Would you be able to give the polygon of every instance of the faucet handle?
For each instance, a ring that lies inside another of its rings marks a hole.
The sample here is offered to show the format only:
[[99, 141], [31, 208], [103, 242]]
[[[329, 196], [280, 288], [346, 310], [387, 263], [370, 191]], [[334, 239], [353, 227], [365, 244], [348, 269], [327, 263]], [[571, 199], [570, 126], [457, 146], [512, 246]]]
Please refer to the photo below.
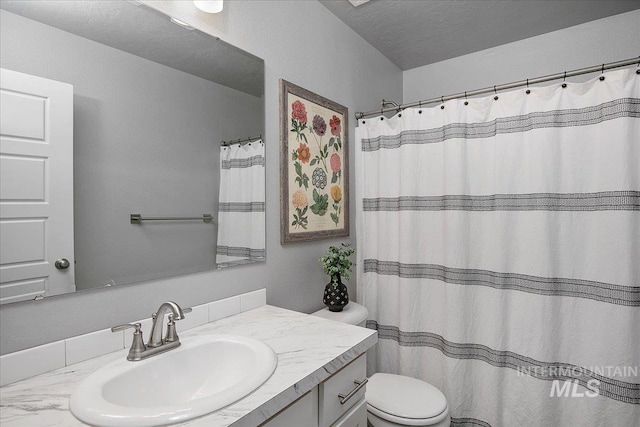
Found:
[[131, 328], [135, 328], [135, 332], [133, 333], [139, 333], [141, 330], [141, 323], [134, 323], [130, 324], [125, 324], [113, 327], [111, 329], [112, 332], [117, 332], [125, 330]]
[[169, 320], [167, 326], [167, 330], [164, 342], [172, 342], [179, 341], [179, 338], [177, 334], [175, 323], [172, 313], [167, 316]]
[[125, 330], [131, 328], [135, 328], [132, 343], [126, 360], [133, 361], [141, 359], [140, 355], [146, 350], [146, 346], [144, 343], [141, 330], [141, 323], [134, 323], [132, 324], [125, 324], [117, 326], [111, 328], [112, 332], [117, 332]]
[[[168, 317], [167, 332], [164, 341], [167, 342], [172, 342], [179, 341], [179, 338], [177, 334], [175, 323], [176, 319], [175, 320], [173, 314], [169, 314]], [[183, 314], [192, 312], [192, 308], [184, 308], [182, 310]]]

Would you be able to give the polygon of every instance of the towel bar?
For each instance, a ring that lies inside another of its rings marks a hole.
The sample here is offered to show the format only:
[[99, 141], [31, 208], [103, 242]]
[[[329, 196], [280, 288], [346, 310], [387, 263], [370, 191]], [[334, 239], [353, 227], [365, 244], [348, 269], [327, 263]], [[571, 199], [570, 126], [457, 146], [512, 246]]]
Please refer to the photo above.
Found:
[[213, 223], [212, 214], [204, 214], [199, 217], [142, 217], [141, 214], [130, 214], [130, 224], [141, 224], [142, 221], [181, 221], [200, 220], [206, 223]]

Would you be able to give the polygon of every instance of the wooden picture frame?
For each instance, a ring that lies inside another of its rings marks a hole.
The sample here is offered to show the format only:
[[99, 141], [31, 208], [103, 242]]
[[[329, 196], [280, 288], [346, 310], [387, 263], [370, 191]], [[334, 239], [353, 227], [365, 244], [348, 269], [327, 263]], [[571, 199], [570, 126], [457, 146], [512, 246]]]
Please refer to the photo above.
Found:
[[349, 214], [348, 109], [343, 106], [289, 82], [281, 79], [279, 83], [280, 89], [280, 194], [281, 210], [280, 215], [281, 243], [315, 240], [349, 235]]

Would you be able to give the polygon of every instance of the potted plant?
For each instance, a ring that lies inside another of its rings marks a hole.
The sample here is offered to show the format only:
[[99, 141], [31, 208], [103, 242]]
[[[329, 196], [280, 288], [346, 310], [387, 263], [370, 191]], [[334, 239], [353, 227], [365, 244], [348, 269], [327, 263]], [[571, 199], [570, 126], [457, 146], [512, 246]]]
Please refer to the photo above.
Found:
[[319, 258], [319, 260], [323, 267], [324, 272], [330, 276], [331, 282], [325, 288], [323, 302], [331, 311], [340, 312], [349, 302], [348, 291], [346, 286], [341, 282], [341, 278], [350, 279], [349, 273], [353, 264], [349, 257], [356, 252], [349, 243], [342, 243], [339, 247], [331, 245], [325, 255]]

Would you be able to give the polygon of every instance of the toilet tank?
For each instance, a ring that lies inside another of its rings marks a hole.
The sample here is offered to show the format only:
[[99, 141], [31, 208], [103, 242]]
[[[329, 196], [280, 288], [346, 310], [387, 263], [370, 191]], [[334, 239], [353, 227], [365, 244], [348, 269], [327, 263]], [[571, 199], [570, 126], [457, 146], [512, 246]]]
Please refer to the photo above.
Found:
[[336, 321], [350, 324], [364, 327], [368, 316], [368, 310], [363, 306], [354, 302], [350, 302], [341, 312], [331, 312], [327, 307], [316, 312], [312, 313], [312, 315]]

